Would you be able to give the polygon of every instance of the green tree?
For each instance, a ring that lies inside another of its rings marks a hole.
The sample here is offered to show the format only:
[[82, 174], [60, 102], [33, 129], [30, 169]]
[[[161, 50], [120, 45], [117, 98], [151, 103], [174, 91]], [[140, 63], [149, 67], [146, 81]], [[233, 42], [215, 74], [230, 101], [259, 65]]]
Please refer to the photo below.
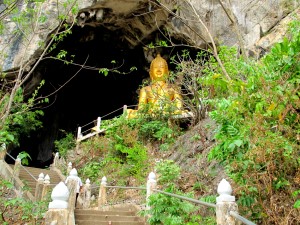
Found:
[[[17, 43], [24, 46], [24, 53], [20, 54], [20, 59], [16, 70], [12, 72], [5, 71], [4, 63], [10, 60], [3, 50], [0, 53], [2, 63], [0, 73], [2, 82], [0, 86], [0, 138], [1, 142], [17, 142], [17, 137], [21, 132], [26, 133], [25, 129], [35, 129], [41, 125], [38, 121], [38, 117], [43, 113], [39, 110], [32, 110], [40, 104], [47, 101], [47, 99], [38, 99], [36, 91], [31, 98], [24, 99], [23, 87], [24, 83], [30, 79], [36, 68], [51, 49], [55, 48], [55, 44], [61, 40], [71, 32], [71, 27], [75, 21], [74, 19], [77, 12], [76, 0], [57, 1], [57, 12], [55, 19], [50, 21], [50, 17], [44, 9], [47, 2], [42, 0], [22, 1], [7, 0], [3, 2], [3, 9], [0, 15], [0, 21], [1, 35], [5, 36], [7, 47]], [[35, 49], [40, 52], [39, 56], [33, 60], [28, 58], [27, 52], [30, 51], [30, 47], [35, 43], [38, 37], [45, 37], [52, 32], [47, 42], [39, 42], [39, 49]], [[9, 20], [10, 23], [4, 22]]]

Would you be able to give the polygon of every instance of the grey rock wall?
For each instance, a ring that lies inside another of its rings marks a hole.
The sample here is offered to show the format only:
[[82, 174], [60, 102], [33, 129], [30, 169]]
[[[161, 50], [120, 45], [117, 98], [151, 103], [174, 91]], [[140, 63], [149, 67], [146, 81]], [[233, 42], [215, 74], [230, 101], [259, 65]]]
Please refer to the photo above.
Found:
[[[247, 49], [252, 49], [259, 40], [266, 35], [284, 19], [288, 15], [297, 9], [300, 4], [300, 0], [230, 0], [220, 0], [220, 1], [224, 3], [225, 8], [231, 9], [237, 20], [239, 29], [243, 37], [244, 44]], [[193, 5], [197, 13], [211, 32], [214, 38], [218, 43], [231, 46], [238, 45], [238, 40], [232, 24], [218, 0], [191, 0], [191, 5]], [[170, 29], [174, 32], [174, 35], [179, 35], [189, 37], [196, 45], [200, 46], [205, 45], [205, 41], [210, 42], [209, 38], [206, 31], [193, 11], [192, 7], [187, 4], [183, 4], [180, 11], [178, 13], [180, 17], [184, 18], [184, 22], [191, 28], [189, 28], [177, 19], [173, 19], [169, 25]], [[192, 31], [193, 28], [198, 34]], [[177, 1], [181, 3], [186, 1]], [[281, 32], [277, 35], [280, 36]]]
[[[119, 37], [127, 41], [130, 46], [135, 47], [143, 40], [159, 28], [166, 28], [171, 36], [184, 40], [188, 43], [200, 47], [206, 48], [211, 41], [205, 28], [199, 19], [203, 22], [217, 43], [231, 46], [238, 45], [238, 40], [232, 24], [218, 0], [161, 0], [162, 7], [153, 1], [145, 0], [80, 0], [78, 4], [79, 11], [78, 15], [72, 15], [71, 11], [68, 14], [67, 22], [72, 23], [74, 17], [77, 17], [77, 25], [82, 26], [94, 26], [92, 27], [103, 26], [112, 30], [121, 30], [123, 35]], [[48, 41], [51, 33], [53, 33], [59, 24], [57, 17], [62, 13], [66, 12], [63, 5], [67, 0], [55, 1], [57, 0], [49, 0], [44, 2], [41, 6], [37, 6], [22, 4], [18, 5], [20, 13], [28, 9], [28, 7], [36, 7], [47, 17], [46, 21], [34, 25], [31, 30], [25, 30], [17, 35], [14, 31], [20, 27], [9, 17], [5, 18], [7, 28], [5, 33], [0, 36], [0, 61], [3, 70], [8, 70], [22, 66], [30, 68], [32, 64], [40, 55], [45, 46], [42, 44]], [[274, 42], [270, 41], [261, 41], [259, 40], [274, 30], [273, 40], [278, 40], [285, 32], [281, 30], [287, 27], [281, 25], [280, 33], [276, 27], [285, 17], [294, 11], [299, 7], [299, 0], [222, 0], [225, 7], [231, 9], [238, 23], [245, 47], [255, 52], [260, 44], [266, 49]]]

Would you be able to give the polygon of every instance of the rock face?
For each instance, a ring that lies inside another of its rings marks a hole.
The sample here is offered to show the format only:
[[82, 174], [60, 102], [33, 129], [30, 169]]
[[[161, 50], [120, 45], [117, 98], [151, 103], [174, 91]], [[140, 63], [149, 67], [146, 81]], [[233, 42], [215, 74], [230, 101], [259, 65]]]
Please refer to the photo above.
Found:
[[[230, 6], [229, 1], [221, 0], [193, 0], [189, 1], [177, 0], [165, 0], [159, 1], [139, 0], [85, 0], [79, 1], [78, 5], [79, 11], [77, 15], [72, 15], [71, 9], [65, 6], [66, 0], [60, 1], [58, 6], [56, 0], [48, 0], [40, 5], [24, 4], [17, 5], [19, 13], [25, 12], [34, 7], [41, 10], [41, 12], [47, 19], [37, 24], [29, 31], [24, 30], [20, 35], [12, 32], [18, 28], [22, 28], [14, 22], [12, 18], [5, 17], [6, 24], [8, 28], [6, 33], [0, 36], [0, 51], [2, 52], [1, 59], [3, 70], [8, 70], [19, 67], [25, 63], [35, 59], [40, 56], [43, 47], [40, 43], [47, 41], [59, 24], [58, 16], [64, 14], [70, 15], [65, 21], [71, 23], [73, 18], [77, 16], [77, 25], [82, 27], [87, 26], [98, 27], [103, 26], [111, 30], [119, 31], [120, 39], [124, 39], [133, 48], [141, 44], [143, 40], [159, 29], [167, 35], [180, 39], [187, 44], [194, 45], [205, 48], [211, 42], [206, 29], [203, 25], [205, 25], [217, 43], [223, 44], [231, 46], [238, 45], [237, 35], [234, 31], [234, 25], [227, 15], [231, 15], [231, 18], [236, 21], [242, 37], [245, 47], [253, 50], [256, 43], [263, 45], [263, 48], [268, 48], [268, 43], [264, 42], [257, 42], [262, 38], [284, 18], [296, 9], [300, 4], [298, 0], [232, 0]], [[279, 34], [275, 33], [276, 39], [283, 33], [282, 30]], [[30, 66], [30, 63], [25, 66]]]

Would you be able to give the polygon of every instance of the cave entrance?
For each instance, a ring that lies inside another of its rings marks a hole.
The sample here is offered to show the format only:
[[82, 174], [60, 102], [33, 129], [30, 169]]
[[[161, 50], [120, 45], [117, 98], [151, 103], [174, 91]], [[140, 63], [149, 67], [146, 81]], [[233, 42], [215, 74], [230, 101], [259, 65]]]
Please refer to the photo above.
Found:
[[[110, 119], [121, 114], [123, 105], [135, 105], [138, 101], [138, 89], [145, 79], [150, 78], [148, 73], [149, 63], [145, 57], [144, 44], [133, 48], [125, 41], [119, 37], [123, 36], [116, 31], [112, 31], [105, 28], [82, 27], [74, 27], [71, 34], [63, 40], [51, 54], [55, 56], [63, 50], [67, 53], [66, 60], [72, 60], [74, 64], [66, 63], [60, 60], [56, 60], [47, 58], [41, 62], [36, 70], [32, 80], [28, 82], [28, 87], [33, 85], [35, 81], [35, 88], [41, 80], [45, 80], [45, 83], [39, 91], [39, 94], [45, 97], [49, 95], [49, 103], [42, 108], [44, 115], [41, 119], [43, 127], [38, 130], [31, 132], [29, 136], [20, 137], [20, 146], [10, 150], [11, 154], [16, 157], [19, 152], [24, 151], [28, 152], [32, 159], [30, 166], [43, 167], [48, 166], [52, 163], [54, 149], [54, 141], [64, 137], [66, 133], [72, 133], [76, 137], [77, 128], [98, 118], [106, 116], [105, 119]], [[99, 72], [99, 68], [106, 68], [112, 71], [106, 76]], [[150, 43], [152, 38], [157, 37], [157, 33], [148, 38], [148, 43]], [[167, 52], [175, 54], [174, 48], [168, 48]]]

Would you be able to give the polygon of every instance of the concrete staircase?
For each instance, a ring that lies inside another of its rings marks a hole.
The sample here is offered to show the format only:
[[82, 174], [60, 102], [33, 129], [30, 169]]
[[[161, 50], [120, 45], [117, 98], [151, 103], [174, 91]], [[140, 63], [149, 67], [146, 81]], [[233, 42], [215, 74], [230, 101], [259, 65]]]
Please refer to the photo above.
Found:
[[21, 166], [19, 177], [22, 181], [29, 189], [30, 193], [34, 196], [37, 182], [35, 181], [33, 177], [32, 178], [28, 172], [29, 172], [37, 179], [40, 173], [42, 173], [46, 176], [48, 174], [50, 178], [50, 182], [51, 188], [54, 188], [56, 184], [57, 184], [61, 181], [62, 181], [60, 177], [57, 172], [47, 169], [43, 169], [31, 167], [26, 167], [25, 166], [26, 170], [22, 167]]
[[130, 207], [124, 206], [120, 206], [122, 207], [110, 208], [106, 210], [92, 210], [76, 209], [75, 212], [75, 224], [78, 225], [146, 225], [145, 218], [144, 218], [137, 216], [137, 210]]
[[[147, 225], [146, 219], [137, 215], [139, 209], [136, 205], [126, 204], [114, 206], [107, 206], [100, 210], [96, 209], [75, 209], [74, 213], [75, 219], [75, 225]], [[36, 180], [41, 172], [46, 176], [48, 174], [50, 177], [50, 181], [51, 189], [55, 187], [55, 185], [62, 181], [59, 175], [56, 171], [47, 169], [43, 169], [30, 167], [20, 168], [19, 178], [29, 189], [30, 193], [34, 196], [35, 195], [36, 185], [37, 184]], [[12, 168], [13, 168], [13, 165], [8, 165]]]

